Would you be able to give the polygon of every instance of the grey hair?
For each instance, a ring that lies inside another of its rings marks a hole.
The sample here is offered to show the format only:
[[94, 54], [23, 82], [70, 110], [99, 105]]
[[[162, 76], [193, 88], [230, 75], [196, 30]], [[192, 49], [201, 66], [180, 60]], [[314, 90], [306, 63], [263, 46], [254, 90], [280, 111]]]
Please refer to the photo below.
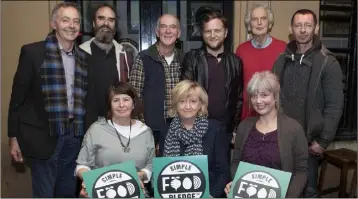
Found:
[[268, 16], [269, 27], [268, 31], [270, 32], [272, 27], [273, 27], [274, 23], [274, 14], [272, 10], [272, 9], [267, 6], [263, 4], [254, 4], [246, 14], [244, 20], [245, 27], [246, 27], [248, 31], [251, 31], [250, 20], [251, 22], [252, 13], [255, 9], [259, 8], [263, 8], [267, 11], [268, 15], [267, 18]]
[[[58, 12], [60, 8], [66, 8], [70, 7], [75, 8], [80, 14], [79, 8], [76, 6], [78, 5], [72, 2], [64, 2], [57, 4], [52, 10], [51, 15], [51, 19], [53, 23], [56, 19]], [[81, 15], [80, 16], [81, 18]]]
[[160, 21], [162, 17], [166, 15], [175, 17], [177, 21], [177, 25], [179, 30], [181, 29], [180, 24], [180, 23], [179, 19], [175, 16], [171, 14], [164, 14], [160, 16], [157, 21], [155, 30], [158, 31], [160, 28]]
[[275, 101], [276, 101], [276, 108], [279, 109], [280, 105], [280, 85], [278, 77], [273, 73], [270, 71], [266, 70], [261, 72], [256, 72], [252, 77], [248, 83], [247, 87], [248, 99], [249, 103], [251, 97], [258, 94], [261, 91], [265, 91], [273, 93]]

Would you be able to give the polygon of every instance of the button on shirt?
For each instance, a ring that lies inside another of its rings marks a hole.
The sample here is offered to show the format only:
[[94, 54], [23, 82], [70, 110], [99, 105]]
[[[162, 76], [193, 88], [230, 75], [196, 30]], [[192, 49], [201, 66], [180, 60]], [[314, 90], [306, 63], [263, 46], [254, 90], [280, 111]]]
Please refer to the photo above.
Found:
[[73, 118], [74, 98], [74, 81], [75, 61], [74, 50], [73, 50], [70, 52], [66, 52], [61, 45], [59, 45], [60, 47], [61, 54], [64, 68], [65, 74], [66, 84], [67, 98], [68, 106], [69, 118]]

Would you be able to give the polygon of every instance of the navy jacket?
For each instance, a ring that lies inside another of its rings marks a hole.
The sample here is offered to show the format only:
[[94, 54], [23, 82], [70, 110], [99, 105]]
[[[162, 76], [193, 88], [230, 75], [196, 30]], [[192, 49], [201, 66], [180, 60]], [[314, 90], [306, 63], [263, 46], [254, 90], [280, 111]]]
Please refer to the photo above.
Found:
[[[204, 155], [207, 155], [208, 159], [209, 180], [210, 190], [210, 195], [215, 198], [226, 197], [224, 191], [225, 186], [229, 181], [230, 172], [229, 165], [228, 155], [229, 147], [228, 145], [222, 143], [227, 143], [227, 136], [226, 132], [221, 132], [224, 130], [224, 126], [217, 120], [209, 119], [209, 128], [206, 134], [203, 139], [203, 145]], [[159, 156], [162, 156], [164, 147], [164, 141], [160, 143], [159, 148], [162, 149]], [[181, 144], [181, 154], [184, 154], [185, 146]]]

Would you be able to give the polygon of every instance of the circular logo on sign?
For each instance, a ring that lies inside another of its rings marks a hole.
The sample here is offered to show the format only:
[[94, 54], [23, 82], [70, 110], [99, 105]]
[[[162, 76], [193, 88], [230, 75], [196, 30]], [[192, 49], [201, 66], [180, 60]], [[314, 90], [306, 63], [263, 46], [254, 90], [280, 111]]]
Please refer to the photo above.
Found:
[[242, 177], [241, 176], [234, 186], [233, 191], [233, 198], [280, 198], [281, 196], [281, 189], [280, 185], [276, 179], [270, 174], [266, 172], [262, 171], [255, 171], [244, 174]]
[[110, 170], [112, 171], [108, 171], [97, 178], [92, 189], [92, 192], [93, 198], [131, 198], [135, 197], [136, 198], [140, 197], [140, 194], [139, 187], [136, 180], [130, 175], [122, 171], [114, 170]]
[[169, 164], [163, 168], [158, 177], [157, 184], [158, 191], [162, 198], [200, 198], [203, 194], [206, 188], [205, 177], [203, 172], [194, 164], [188, 161], [176, 161]]

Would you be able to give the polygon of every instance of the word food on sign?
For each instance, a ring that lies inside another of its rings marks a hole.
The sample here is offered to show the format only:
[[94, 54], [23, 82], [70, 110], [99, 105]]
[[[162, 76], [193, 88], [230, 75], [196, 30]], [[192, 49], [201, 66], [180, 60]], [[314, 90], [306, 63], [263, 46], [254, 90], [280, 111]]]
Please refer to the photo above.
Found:
[[166, 165], [163, 169], [159, 174], [157, 182], [158, 191], [162, 198], [200, 198], [203, 194], [206, 188], [205, 179], [204, 173], [200, 169], [199, 167], [192, 163], [188, 161], [179, 160]]
[[124, 172], [112, 170], [112, 171], [105, 172], [105, 173], [98, 177], [94, 184], [92, 191], [94, 199], [95, 198], [139, 198], [140, 196], [140, 190], [138, 185], [135, 179], [130, 175]]

